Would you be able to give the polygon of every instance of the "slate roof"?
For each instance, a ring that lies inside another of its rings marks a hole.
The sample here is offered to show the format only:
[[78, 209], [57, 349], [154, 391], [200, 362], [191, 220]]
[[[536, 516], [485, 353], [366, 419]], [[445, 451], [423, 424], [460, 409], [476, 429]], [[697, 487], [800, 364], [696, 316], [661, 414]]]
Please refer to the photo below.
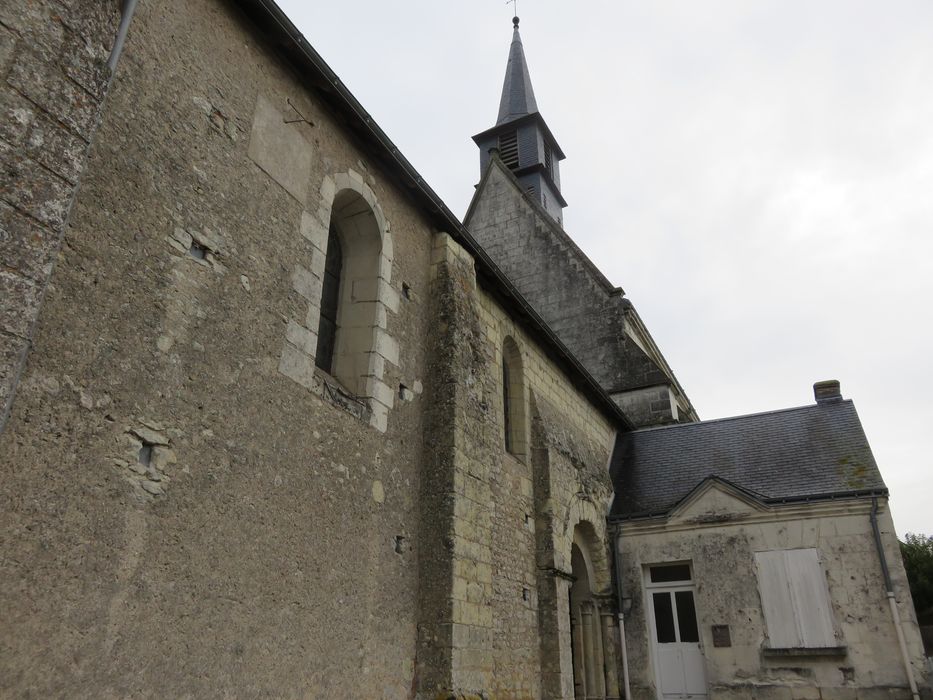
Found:
[[873, 493], [886, 494], [886, 489], [852, 401], [840, 399], [803, 407], [717, 420], [647, 429], [618, 434], [610, 470], [616, 493], [610, 517], [621, 518], [660, 516], [668, 513], [705, 479], [718, 476], [768, 503], [814, 499]]
[[513, 35], [497, 120], [497, 126], [538, 111], [534, 93], [518, 27], [518, 18], [515, 18]]

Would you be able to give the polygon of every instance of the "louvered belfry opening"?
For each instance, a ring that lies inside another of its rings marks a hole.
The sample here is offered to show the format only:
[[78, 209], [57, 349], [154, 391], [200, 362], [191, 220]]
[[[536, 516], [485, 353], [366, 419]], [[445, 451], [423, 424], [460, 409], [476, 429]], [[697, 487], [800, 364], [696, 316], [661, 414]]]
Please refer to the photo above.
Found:
[[517, 135], [517, 131], [510, 131], [499, 135], [499, 148], [500, 156], [504, 164], [512, 170], [516, 170], [519, 166], [519, 153]]

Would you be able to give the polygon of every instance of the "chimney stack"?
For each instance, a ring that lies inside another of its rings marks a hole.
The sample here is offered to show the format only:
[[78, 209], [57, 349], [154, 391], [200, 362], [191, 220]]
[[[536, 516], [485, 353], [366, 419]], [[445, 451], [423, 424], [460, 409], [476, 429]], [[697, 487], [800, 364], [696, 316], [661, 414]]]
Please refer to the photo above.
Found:
[[834, 403], [842, 400], [840, 385], [839, 380], [827, 380], [818, 382], [813, 385], [815, 399], [817, 404]]

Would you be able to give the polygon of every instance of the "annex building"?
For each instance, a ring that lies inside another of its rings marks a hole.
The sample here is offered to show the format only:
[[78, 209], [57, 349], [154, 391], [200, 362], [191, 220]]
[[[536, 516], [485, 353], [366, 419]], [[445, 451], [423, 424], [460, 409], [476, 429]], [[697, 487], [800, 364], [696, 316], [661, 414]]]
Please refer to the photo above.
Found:
[[853, 405], [834, 382], [817, 382], [812, 406], [703, 422], [633, 305], [578, 248], [564, 228], [559, 168], [564, 154], [538, 107], [516, 19], [497, 121], [476, 136], [481, 180], [463, 222], [452, 213], [272, 0], [25, 0], [0, 7], [0, 698], [410, 698], [419, 700], [640, 699], [892, 700], [931, 697], [922, 648], [882, 479]]

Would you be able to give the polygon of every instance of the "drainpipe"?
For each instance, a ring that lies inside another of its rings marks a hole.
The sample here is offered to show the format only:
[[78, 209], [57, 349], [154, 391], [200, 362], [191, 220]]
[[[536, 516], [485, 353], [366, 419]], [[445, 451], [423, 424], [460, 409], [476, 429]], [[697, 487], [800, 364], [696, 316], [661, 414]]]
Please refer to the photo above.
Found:
[[629, 672], [627, 656], [627, 648], [625, 631], [622, 584], [621, 557], [619, 551], [621, 536], [621, 524], [616, 523], [612, 529], [612, 550], [616, 582], [618, 621], [623, 671], [624, 696], [627, 700], [631, 698], [629, 679]]
[[122, 52], [132, 18], [138, 4], [138, 0], [123, 0], [121, 20], [117, 34], [107, 65], [112, 74], [115, 70], [118, 61]]
[[883, 574], [886, 593], [896, 631], [903, 663], [906, 671], [911, 693], [914, 700], [920, 700], [919, 694], [908, 652], [907, 646], [900, 619], [892, 583], [877, 521], [878, 501], [877, 497], [873, 497], [870, 519], [877, 551]]

